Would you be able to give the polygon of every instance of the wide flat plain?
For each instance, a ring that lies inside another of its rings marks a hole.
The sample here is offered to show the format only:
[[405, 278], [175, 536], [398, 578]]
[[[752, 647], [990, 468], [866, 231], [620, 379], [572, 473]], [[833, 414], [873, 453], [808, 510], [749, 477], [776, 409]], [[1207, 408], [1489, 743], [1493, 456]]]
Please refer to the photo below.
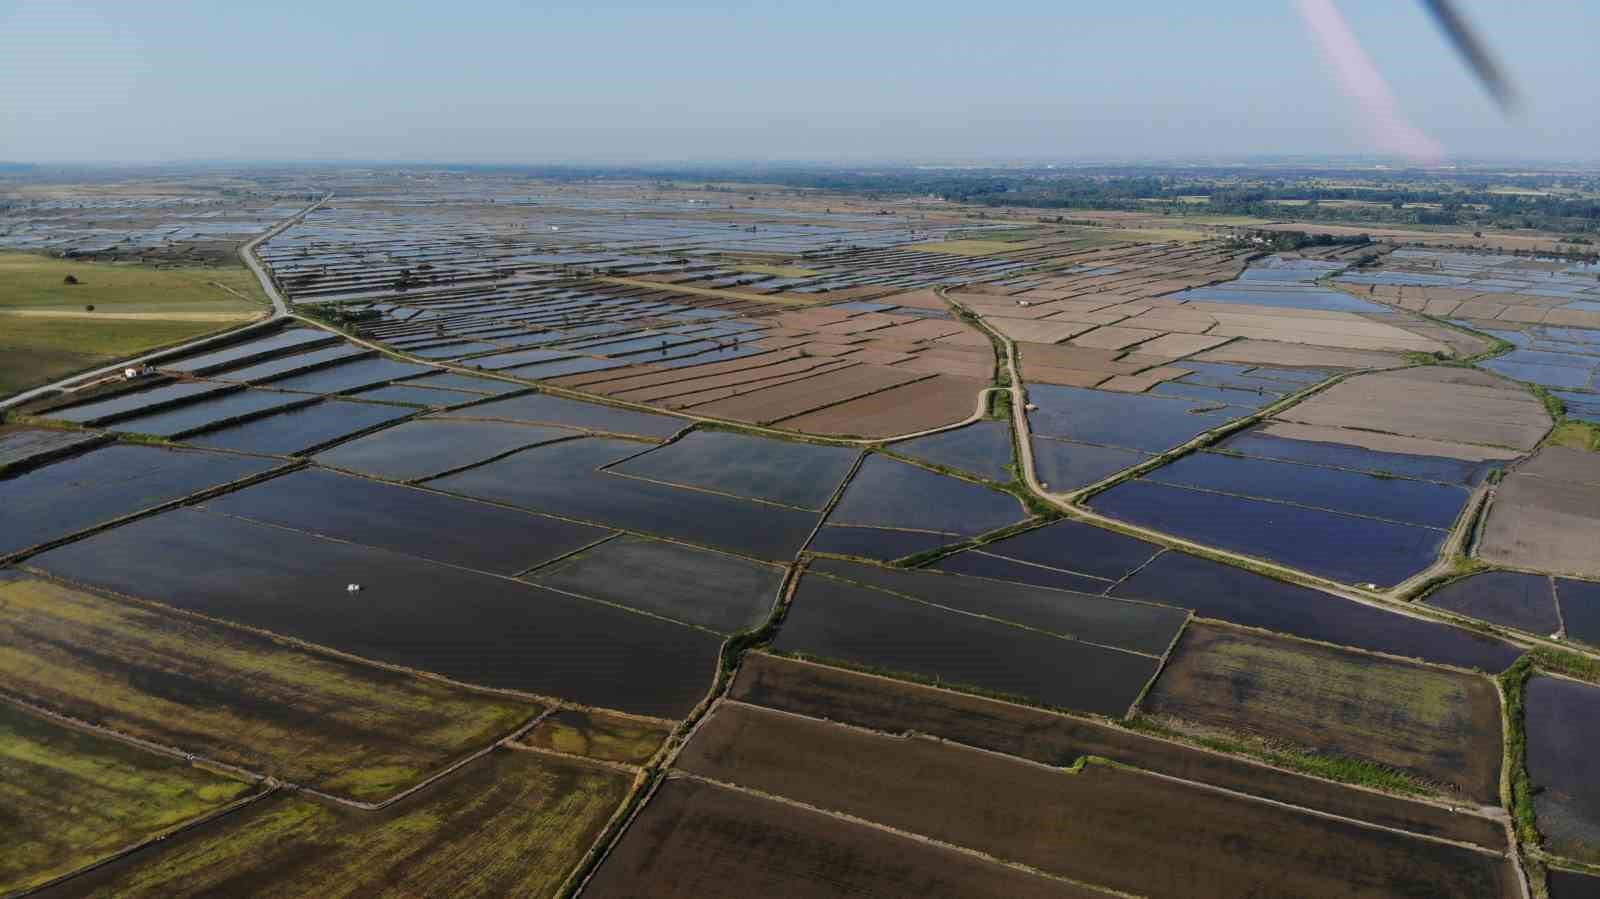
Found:
[[[1087, 229], [961, 204], [748, 188], [717, 195], [663, 183], [408, 179], [342, 171], [336, 199], [258, 249], [291, 304], [337, 330], [292, 323], [158, 364], [158, 375], [28, 406], [83, 432], [1, 427], [0, 549], [22, 553], [0, 572], [0, 696], [88, 721], [130, 738], [103, 749], [26, 755], [22, 793], [63, 767], [132, 786], [80, 815], [59, 799], [39, 817], [84, 856], [22, 859], [29, 882], [205, 813], [183, 756], [245, 768], [222, 792], [250, 799], [249, 771], [289, 786], [58, 886], [54, 895], [552, 895], [592, 871], [584, 895], [1278, 896], [1521, 895], [1499, 786], [1502, 730], [1494, 681], [1533, 636], [1600, 646], [1600, 587], [1551, 553], [1585, 559], [1582, 494], [1599, 483], [1568, 424], [1547, 436], [1551, 412], [1518, 377], [1560, 388], [1570, 416], [1593, 396], [1597, 334], [1596, 268], [1566, 261], [1471, 256], [1348, 244], [1262, 256], [1219, 232], [1150, 230], [1182, 223], [1141, 213], [1092, 215], [1123, 227]], [[1537, 673], [1526, 691], [1527, 754], [1545, 851], [1584, 857], [1594, 843], [1581, 704]], [[1439, 557], [1474, 490], [1491, 495], [1484, 559], [1513, 539], [1511, 567], [1454, 581], [1407, 610], [1248, 564], [1076, 513], [1120, 502], [1128, 517], [1165, 516], [1155, 530], [1353, 584], [1398, 584]], [[214, 196], [222, 218], [124, 186], [56, 218], [133, 228], [103, 256], [151, 246], [165, 259], [231, 258], [239, 240], [166, 237], [241, 233], [291, 212]], [[85, 266], [82, 285], [39, 284], [62, 301], [0, 317], [26, 327], [222, 326], [226, 311], [140, 308], [150, 288], [129, 282], [89, 313], [81, 300], [145, 266]], [[1272, 406], [1264, 419], [1055, 515], [1066, 495]], [[996, 403], [1014, 372], [973, 316], [1019, 342], [1026, 439]], [[1477, 370], [1399, 351], [1467, 356], [1491, 344], [1423, 316], [1449, 316], [1517, 346]], [[72, 241], [28, 208], [0, 240]], [[1051, 496], [1030, 495], [1019, 447]]]
[[[253, 320], [266, 314], [266, 301], [255, 278], [243, 267], [158, 268], [144, 265], [91, 263], [0, 251], [0, 353], [0, 396], [79, 371]], [[222, 283], [248, 297], [244, 299], [212, 283]], [[79, 283], [64, 283], [69, 276]]]

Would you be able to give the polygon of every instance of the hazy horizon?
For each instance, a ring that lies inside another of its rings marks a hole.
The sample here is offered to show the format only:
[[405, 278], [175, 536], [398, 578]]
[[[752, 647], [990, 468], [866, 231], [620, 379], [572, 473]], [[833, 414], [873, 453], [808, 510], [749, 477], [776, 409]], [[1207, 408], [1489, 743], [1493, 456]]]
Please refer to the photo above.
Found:
[[[107, 2], [21, 0], [0, 11], [0, 76], [17, 88], [0, 100], [0, 160], [45, 164], [281, 162], [285, 163], [462, 164], [874, 163], [1216, 159], [1274, 156], [1389, 158], [1395, 150], [1371, 135], [1369, 113], [1347, 98], [1294, 0], [1254, 0], [1195, 9], [1177, 2], [1071, 10], [1033, 0], [982, 5], [884, 3], [873, 6], [703, 3], [691, 6], [553, 4], [530, 10], [505, 0], [438, 6], [403, 1], [377, 9], [355, 2], [125, 5]], [[1337, 5], [1383, 77], [1400, 115], [1448, 160], [1594, 161], [1600, 136], [1583, 84], [1596, 70], [1591, 43], [1600, 10], [1579, 0], [1550, 0], [1535, 13], [1509, 0], [1462, 1], [1524, 98], [1519, 114], [1504, 117], [1416, 3], [1345, 0]]]

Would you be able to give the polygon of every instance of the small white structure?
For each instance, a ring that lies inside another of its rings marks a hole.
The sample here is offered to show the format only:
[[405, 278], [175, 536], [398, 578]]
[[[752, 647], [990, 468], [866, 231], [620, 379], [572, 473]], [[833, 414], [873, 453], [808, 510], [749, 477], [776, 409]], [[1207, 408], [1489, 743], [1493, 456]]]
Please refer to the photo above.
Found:
[[354, 594], [362, 591], [362, 586], [357, 583], [351, 583], [347, 585], [347, 593]]

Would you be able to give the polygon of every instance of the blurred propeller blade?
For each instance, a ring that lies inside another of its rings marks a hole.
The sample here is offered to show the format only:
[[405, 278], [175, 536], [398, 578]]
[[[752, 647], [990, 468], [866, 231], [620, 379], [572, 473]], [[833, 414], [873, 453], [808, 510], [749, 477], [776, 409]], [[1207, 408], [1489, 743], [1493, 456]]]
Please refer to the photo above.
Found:
[[1423, 7], [1430, 13], [1482, 84], [1503, 110], [1509, 111], [1516, 106], [1516, 94], [1503, 71], [1452, 0], [1422, 0]]

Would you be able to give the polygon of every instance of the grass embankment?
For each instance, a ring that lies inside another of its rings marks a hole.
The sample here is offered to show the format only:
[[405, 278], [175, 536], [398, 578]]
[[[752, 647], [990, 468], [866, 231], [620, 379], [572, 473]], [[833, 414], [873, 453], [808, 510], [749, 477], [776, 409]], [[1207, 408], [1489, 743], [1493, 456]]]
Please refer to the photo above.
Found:
[[16, 253], [0, 253], [0, 396], [83, 370], [249, 321], [268, 312], [267, 300], [253, 274], [243, 267], [157, 267], [134, 264], [91, 263]]
[[1600, 426], [1590, 422], [1568, 418], [1565, 402], [1543, 385], [1529, 383], [1528, 387], [1541, 401], [1554, 422], [1554, 426], [1543, 442], [1545, 446], [1561, 446], [1591, 452], [1600, 452]]
[[361, 801], [383, 800], [505, 735], [540, 711], [528, 704], [293, 648], [266, 638], [17, 575], [0, 575], [0, 680], [6, 690], [58, 712], [148, 740]]
[[630, 779], [622, 773], [531, 752], [500, 749], [393, 806], [376, 813], [345, 809], [287, 795], [269, 797], [236, 814], [74, 880], [74, 893], [87, 896], [260, 895], [373, 896], [553, 896], [628, 792]]
[[562, 710], [541, 721], [522, 741], [528, 745], [573, 755], [637, 765], [642, 764], [652, 757], [671, 732], [672, 726], [577, 710]]
[[115, 852], [227, 805], [255, 788], [251, 784], [187, 765], [183, 762], [60, 725], [0, 703], [0, 847], [0, 894], [9, 895], [93, 863]]
[[1533, 798], [1535, 790], [1527, 772], [1526, 757], [1525, 698], [1527, 682], [1538, 672], [1557, 674], [1600, 685], [1600, 662], [1586, 656], [1540, 646], [1530, 651], [1499, 677], [1499, 683], [1504, 699], [1505, 729], [1506, 733], [1505, 762], [1510, 772], [1510, 804], [1518, 841], [1526, 847], [1537, 847], [1542, 843]]
[[1547, 439], [1547, 445], [1567, 447], [1592, 452], [1600, 452], [1600, 427], [1589, 423], [1567, 420], [1557, 425]]

